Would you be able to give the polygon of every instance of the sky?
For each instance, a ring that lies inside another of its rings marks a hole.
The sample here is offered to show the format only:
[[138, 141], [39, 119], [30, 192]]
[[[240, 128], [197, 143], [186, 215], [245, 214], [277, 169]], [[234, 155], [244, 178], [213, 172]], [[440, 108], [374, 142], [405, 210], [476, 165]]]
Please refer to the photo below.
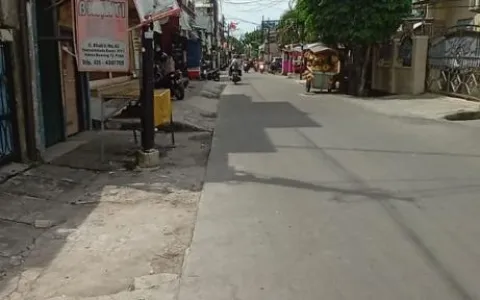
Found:
[[219, 0], [222, 5], [222, 10], [227, 22], [233, 21], [238, 23], [238, 29], [231, 34], [236, 37], [239, 37], [247, 32], [253, 31], [260, 25], [263, 15], [265, 20], [278, 20], [282, 14], [289, 8], [289, 0]]

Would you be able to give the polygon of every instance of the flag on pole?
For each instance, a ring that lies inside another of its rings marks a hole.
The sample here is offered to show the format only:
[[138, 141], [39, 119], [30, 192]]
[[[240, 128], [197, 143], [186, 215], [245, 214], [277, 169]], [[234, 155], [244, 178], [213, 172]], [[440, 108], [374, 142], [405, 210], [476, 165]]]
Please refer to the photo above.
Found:
[[229, 27], [231, 30], [236, 30], [237, 28], [238, 23], [236, 22], [232, 22], [234, 21], [230, 22]]

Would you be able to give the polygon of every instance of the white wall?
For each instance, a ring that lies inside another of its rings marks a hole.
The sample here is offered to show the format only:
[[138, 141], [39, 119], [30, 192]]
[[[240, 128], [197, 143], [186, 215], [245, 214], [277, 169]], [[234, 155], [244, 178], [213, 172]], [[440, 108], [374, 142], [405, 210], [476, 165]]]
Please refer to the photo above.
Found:
[[200, 7], [196, 6], [195, 10], [196, 12], [195, 23], [199, 26], [207, 29], [207, 32], [212, 33], [213, 31], [213, 15], [207, 13], [207, 8], [205, 7]]

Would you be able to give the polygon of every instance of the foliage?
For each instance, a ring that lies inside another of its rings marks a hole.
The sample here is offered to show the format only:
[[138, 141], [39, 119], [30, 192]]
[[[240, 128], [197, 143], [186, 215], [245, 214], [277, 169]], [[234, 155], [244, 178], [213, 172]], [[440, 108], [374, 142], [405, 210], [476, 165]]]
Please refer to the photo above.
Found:
[[232, 49], [233, 47], [233, 52], [241, 54], [242, 53], [244, 53], [245, 47], [244, 48], [245, 44], [243, 42], [236, 38], [232, 36], [229, 36], [227, 40], [228, 45], [231, 45]]
[[262, 33], [260, 29], [253, 30], [255, 31], [245, 33], [245, 34], [242, 39], [242, 43], [245, 45], [249, 45], [248, 44], [252, 45], [252, 48], [258, 48], [263, 42], [262, 37], [263, 39]]
[[390, 39], [402, 23], [403, 19], [411, 14], [412, 0], [298, 0], [296, 7], [305, 23], [306, 30], [315, 32], [323, 43], [330, 45], [344, 45], [347, 50], [352, 50], [352, 57], [353, 65], [349, 70], [349, 77], [350, 94], [355, 89], [357, 94], [363, 95], [365, 89], [367, 68], [370, 62], [372, 46], [378, 43]]
[[249, 32], [245, 33], [241, 40], [241, 41], [246, 49], [248, 46], [251, 50], [250, 54], [254, 56], [258, 56], [258, 50], [259, 46], [263, 43], [263, 38], [262, 33], [260, 29], [256, 29], [256, 30]]
[[298, 0], [297, 8], [305, 21], [306, 29], [316, 31], [324, 43], [333, 44], [340, 44], [356, 46], [366, 46], [389, 39], [392, 35], [399, 27], [404, 17], [410, 15], [411, 11], [411, 0]]
[[302, 41], [303, 30], [301, 22], [299, 16], [298, 12], [294, 9], [289, 9], [280, 17], [279, 24], [277, 28], [277, 42], [282, 45], [292, 44], [299, 43]]
[[309, 17], [307, 11], [303, 10], [299, 2], [297, 2], [296, 6], [288, 10], [281, 16], [278, 28], [278, 42], [284, 45], [289, 44], [318, 42], [319, 39], [317, 27], [313, 26], [308, 26], [306, 22]]

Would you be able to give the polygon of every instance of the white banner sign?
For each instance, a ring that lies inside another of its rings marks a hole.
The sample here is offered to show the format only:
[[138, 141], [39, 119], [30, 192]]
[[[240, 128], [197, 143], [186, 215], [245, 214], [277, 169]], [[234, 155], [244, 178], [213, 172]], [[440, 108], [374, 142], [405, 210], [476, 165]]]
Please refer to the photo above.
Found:
[[75, 10], [76, 47], [78, 70], [88, 72], [126, 72], [130, 69], [129, 52], [128, 11], [128, 0], [74, 0]]

